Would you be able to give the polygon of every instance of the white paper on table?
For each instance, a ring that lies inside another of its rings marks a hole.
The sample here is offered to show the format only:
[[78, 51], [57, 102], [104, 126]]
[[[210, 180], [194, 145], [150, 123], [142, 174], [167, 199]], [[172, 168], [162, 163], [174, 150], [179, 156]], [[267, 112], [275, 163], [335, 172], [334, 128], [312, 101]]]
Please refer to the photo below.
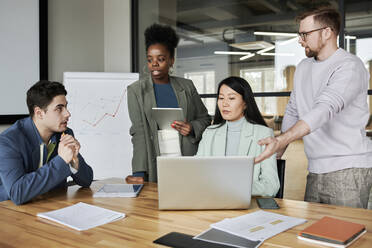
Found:
[[209, 225], [213, 228], [239, 236], [247, 239], [254, 240], [260, 240], [262, 241], [274, 236], [293, 227], [306, 222], [306, 219], [297, 218], [273, 213], [260, 210], [256, 212], [233, 218], [223, 220], [219, 222]]
[[77, 203], [77, 204], [57, 210], [42, 213], [38, 213], [37, 216], [51, 220], [77, 230], [82, 231], [111, 222], [124, 218], [126, 214], [118, 212], [95, 206], [91, 205], [81, 202]]

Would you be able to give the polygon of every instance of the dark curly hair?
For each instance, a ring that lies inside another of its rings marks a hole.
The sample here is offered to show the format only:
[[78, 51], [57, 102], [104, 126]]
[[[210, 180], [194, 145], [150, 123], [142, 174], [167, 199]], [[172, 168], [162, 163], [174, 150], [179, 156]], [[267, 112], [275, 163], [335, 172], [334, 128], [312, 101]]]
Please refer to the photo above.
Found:
[[175, 49], [178, 44], [179, 40], [179, 36], [178, 36], [173, 28], [167, 25], [162, 25], [154, 23], [154, 24], [150, 26], [146, 29], [144, 34], [145, 36], [146, 52], [150, 46], [156, 44], [161, 44], [165, 46], [169, 52], [172, 59], [173, 57], [174, 59]]
[[45, 80], [41, 80], [34, 84], [27, 92], [27, 98], [26, 100], [30, 115], [32, 118], [34, 115], [34, 109], [35, 107], [39, 107], [44, 110], [46, 110], [47, 106], [51, 103], [54, 97], [60, 95], [67, 95], [67, 91], [65, 89], [64, 85], [58, 82], [53, 82]]

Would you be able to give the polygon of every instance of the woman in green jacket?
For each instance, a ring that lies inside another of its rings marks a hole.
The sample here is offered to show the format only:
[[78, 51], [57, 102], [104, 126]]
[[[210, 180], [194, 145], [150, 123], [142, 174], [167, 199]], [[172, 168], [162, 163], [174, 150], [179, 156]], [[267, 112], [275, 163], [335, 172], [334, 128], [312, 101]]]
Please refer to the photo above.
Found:
[[179, 134], [179, 143], [182, 156], [191, 156], [196, 154], [199, 141], [205, 128], [210, 125], [211, 119], [192, 81], [190, 80], [169, 75], [169, 71], [172, 67], [174, 63], [175, 48], [178, 46], [179, 38], [173, 29], [169, 26], [165, 26], [157, 24], [154, 24], [146, 29], [145, 34], [147, 57], [147, 66], [150, 76], [144, 77], [130, 85], [127, 90], [129, 115], [132, 123], [130, 130], [132, 138], [133, 150], [132, 167], [133, 175], [126, 178], [128, 183], [142, 183], [143, 180], [157, 182], [157, 176], [156, 157], [160, 155], [158, 132], [158, 126], [151, 114], [152, 107], [173, 108], [179, 107], [183, 109], [184, 117], [185, 121], [176, 121], [171, 125]]
[[[266, 137], [273, 136], [273, 131], [268, 127], [260, 113], [255, 101], [252, 91], [247, 81], [238, 77], [230, 77], [223, 80], [218, 87], [217, 105], [213, 125], [207, 128], [204, 133], [200, 142], [197, 156], [250, 156], [255, 157], [263, 151], [263, 147], [257, 144], [259, 140]], [[277, 170], [276, 157], [274, 154], [272, 157], [258, 164], [254, 165], [254, 170], [252, 190], [252, 195], [275, 196], [280, 186]]]

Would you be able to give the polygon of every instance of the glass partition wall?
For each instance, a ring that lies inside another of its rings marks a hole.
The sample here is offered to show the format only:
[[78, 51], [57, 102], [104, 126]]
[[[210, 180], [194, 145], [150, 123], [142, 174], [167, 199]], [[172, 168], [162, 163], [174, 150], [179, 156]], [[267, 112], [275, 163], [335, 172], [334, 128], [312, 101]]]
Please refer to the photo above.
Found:
[[138, 71], [142, 74], [146, 73], [146, 57], [144, 41], [144, 29], [154, 23], [168, 24], [175, 28], [181, 39], [176, 54], [174, 75], [191, 79], [202, 96], [210, 114], [214, 113], [216, 100], [209, 95], [216, 93], [217, 85], [221, 80], [229, 76], [241, 76], [247, 80], [255, 93], [260, 93], [256, 100], [262, 113], [271, 127], [278, 131], [288, 100], [288, 96], [293, 87], [293, 76], [297, 65], [305, 56], [304, 49], [299, 45], [297, 36], [298, 26], [294, 20], [296, 15], [305, 9], [325, 4], [330, 5], [339, 10], [343, 15], [344, 31], [340, 35], [341, 39], [340, 46], [361, 58], [370, 72], [372, 71], [372, 2], [364, 0], [326, 0], [318, 1], [296, 0], [149, 0], [132, 1], [138, 8], [138, 18], [137, 23], [138, 37], [134, 37], [134, 41], [138, 44], [138, 57], [136, 58]]

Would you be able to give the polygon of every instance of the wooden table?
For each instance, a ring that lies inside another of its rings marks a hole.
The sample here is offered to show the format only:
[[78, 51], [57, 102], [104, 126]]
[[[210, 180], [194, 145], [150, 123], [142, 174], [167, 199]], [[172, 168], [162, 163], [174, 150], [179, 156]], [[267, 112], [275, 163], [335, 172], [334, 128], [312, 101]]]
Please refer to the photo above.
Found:
[[[248, 210], [185, 211], [158, 211], [157, 192], [157, 184], [147, 182], [138, 198], [93, 198], [92, 194], [104, 183], [98, 181], [93, 183], [90, 189], [83, 189], [73, 185], [67, 189], [48, 193], [25, 205], [17, 206], [10, 201], [0, 202], [0, 247], [111, 247], [163, 247], [152, 243], [154, 239], [173, 231], [195, 235], [207, 229], [211, 223], [217, 222], [225, 218], [238, 216], [258, 210], [255, 200], [252, 200], [252, 207]], [[267, 240], [261, 247], [319, 247], [296, 238], [298, 232], [324, 216], [329, 216], [366, 225], [367, 233], [354, 243], [351, 247], [372, 247], [372, 211], [370, 210], [343, 207], [321, 204], [316, 204], [299, 201], [277, 199], [280, 209], [271, 212], [307, 219], [307, 223], [298, 226]], [[79, 202], [83, 202], [125, 213], [126, 217], [118, 221], [88, 230], [80, 232], [58, 224], [36, 217], [36, 213], [54, 210], [72, 205]], [[111, 178], [110, 182], [123, 182], [125, 181]]]

